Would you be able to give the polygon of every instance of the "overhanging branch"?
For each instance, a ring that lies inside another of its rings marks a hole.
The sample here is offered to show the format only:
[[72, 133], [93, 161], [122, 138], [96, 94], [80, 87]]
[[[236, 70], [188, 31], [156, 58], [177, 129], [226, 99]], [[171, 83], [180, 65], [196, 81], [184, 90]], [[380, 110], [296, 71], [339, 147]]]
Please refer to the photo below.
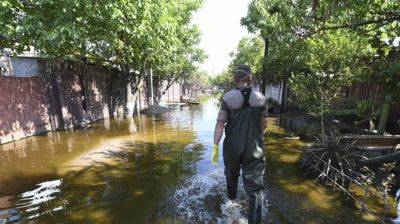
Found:
[[391, 17], [377, 19], [367, 20], [356, 23], [345, 24], [333, 26], [328, 26], [322, 27], [316, 30], [305, 35], [306, 37], [311, 36], [318, 33], [323, 31], [330, 30], [343, 29], [350, 28], [354, 29], [355, 28], [364, 26], [372, 24], [376, 24], [378, 28], [388, 24], [389, 23], [397, 21], [400, 21], [400, 16], [393, 16]]

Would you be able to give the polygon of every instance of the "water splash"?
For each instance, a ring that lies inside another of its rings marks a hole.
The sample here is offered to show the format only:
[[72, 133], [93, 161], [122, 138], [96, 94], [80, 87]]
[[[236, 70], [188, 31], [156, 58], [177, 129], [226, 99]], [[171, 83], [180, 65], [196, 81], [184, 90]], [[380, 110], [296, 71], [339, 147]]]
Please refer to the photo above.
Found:
[[[221, 168], [217, 170], [203, 175], [196, 175], [189, 179], [178, 189], [173, 192], [166, 204], [168, 208], [168, 213], [173, 214], [174, 218], [179, 220], [183, 220], [187, 223], [202, 223], [247, 224], [247, 197], [243, 189], [243, 185], [240, 180], [238, 194], [237, 200], [229, 200], [226, 196], [226, 190], [225, 177]], [[264, 196], [263, 204], [264, 206], [264, 218], [266, 213], [268, 204]]]
[[219, 224], [226, 224], [224, 223], [231, 224], [245, 224], [248, 222], [247, 221], [243, 214], [243, 206], [237, 201], [232, 201], [228, 199], [223, 203], [221, 205], [221, 210], [222, 218], [217, 219]]

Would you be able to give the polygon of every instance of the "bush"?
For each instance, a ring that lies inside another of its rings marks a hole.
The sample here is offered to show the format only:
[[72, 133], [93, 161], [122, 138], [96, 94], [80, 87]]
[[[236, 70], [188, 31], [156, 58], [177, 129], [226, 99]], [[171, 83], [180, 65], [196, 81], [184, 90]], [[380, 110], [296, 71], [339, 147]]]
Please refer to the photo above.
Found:
[[[341, 139], [335, 132], [332, 132], [328, 135], [323, 135], [316, 137], [317, 143], [312, 146], [305, 149], [304, 150], [301, 157], [300, 164], [301, 168], [306, 168], [309, 172], [320, 175], [317, 177], [322, 177], [326, 176], [332, 179], [337, 179], [337, 175], [344, 174], [350, 177], [355, 178], [359, 178], [353, 174], [356, 174], [356, 163], [361, 157], [358, 152], [360, 151], [353, 146], [355, 142], [346, 142]], [[326, 163], [338, 170], [339, 172], [332, 170], [327, 169]], [[341, 184], [345, 184], [346, 181], [343, 179]]]

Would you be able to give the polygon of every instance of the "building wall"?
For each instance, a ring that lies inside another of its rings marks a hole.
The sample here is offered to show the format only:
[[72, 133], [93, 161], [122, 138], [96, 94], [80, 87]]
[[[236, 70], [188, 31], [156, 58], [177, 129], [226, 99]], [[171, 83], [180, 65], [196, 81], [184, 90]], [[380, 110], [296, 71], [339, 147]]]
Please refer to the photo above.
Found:
[[51, 126], [49, 114], [49, 103], [46, 95], [44, 86], [45, 84], [42, 79], [38, 77], [24, 78], [0, 76], [0, 144], [16, 140], [24, 137], [51, 130]]

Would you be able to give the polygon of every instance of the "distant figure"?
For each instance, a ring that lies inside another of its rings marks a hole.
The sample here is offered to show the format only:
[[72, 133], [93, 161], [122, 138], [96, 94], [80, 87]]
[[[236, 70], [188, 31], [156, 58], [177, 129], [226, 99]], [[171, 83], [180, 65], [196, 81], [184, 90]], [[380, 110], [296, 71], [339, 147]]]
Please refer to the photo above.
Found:
[[248, 224], [261, 223], [262, 215], [262, 199], [263, 181], [265, 169], [265, 157], [263, 153], [263, 137], [266, 124], [264, 117], [266, 114], [266, 99], [262, 93], [250, 87], [251, 79], [251, 70], [249, 66], [245, 65], [238, 65], [234, 71], [234, 78], [236, 87], [225, 94], [222, 99], [221, 106], [218, 116], [214, 134], [214, 143], [211, 163], [217, 164], [218, 156], [218, 146], [224, 130], [226, 136], [223, 145], [223, 157], [225, 168], [224, 172], [226, 177], [228, 198], [232, 200], [236, 199], [240, 169], [242, 169], [242, 177], [244, 184], [245, 191], [249, 198], [249, 205]]

